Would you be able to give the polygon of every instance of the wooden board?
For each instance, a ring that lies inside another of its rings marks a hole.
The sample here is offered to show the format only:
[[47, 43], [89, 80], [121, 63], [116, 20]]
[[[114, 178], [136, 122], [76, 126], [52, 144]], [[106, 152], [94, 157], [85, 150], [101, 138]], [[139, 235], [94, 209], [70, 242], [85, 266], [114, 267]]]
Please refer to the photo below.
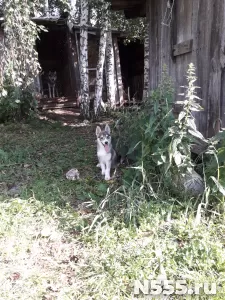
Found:
[[174, 45], [173, 50], [173, 54], [174, 56], [178, 56], [183, 54], [188, 53], [192, 51], [193, 39], [191, 39], [180, 43], [176, 45]]

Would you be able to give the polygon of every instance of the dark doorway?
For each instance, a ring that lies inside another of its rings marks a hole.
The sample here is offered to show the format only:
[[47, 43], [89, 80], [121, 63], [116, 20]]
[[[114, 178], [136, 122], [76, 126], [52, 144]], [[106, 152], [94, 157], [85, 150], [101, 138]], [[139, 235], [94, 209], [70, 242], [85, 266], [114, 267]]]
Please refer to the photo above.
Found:
[[129, 97], [132, 102], [133, 97], [137, 102], [142, 100], [143, 89], [144, 71], [144, 45], [140, 41], [132, 42], [128, 44], [124, 44], [124, 40], [120, 40], [118, 44], [119, 44], [119, 48], [121, 65], [121, 70], [123, 82], [124, 90], [124, 97], [127, 101]]
[[71, 69], [71, 63], [70, 59], [71, 55], [68, 40], [68, 30], [66, 26], [61, 26], [51, 25], [47, 27], [48, 32], [40, 32], [40, 38], [37, 42], [37, 48], [39, 59], [40, 64], [42, 69], [41, 82], [42, 80], [42, 89], [44, 97], [48, 97], [48, 87], [46, 78], [49, 71], [57, 71], [57, 89], [59, 97], [69, 97], [75, 95], [75, 89], [72, 78]]

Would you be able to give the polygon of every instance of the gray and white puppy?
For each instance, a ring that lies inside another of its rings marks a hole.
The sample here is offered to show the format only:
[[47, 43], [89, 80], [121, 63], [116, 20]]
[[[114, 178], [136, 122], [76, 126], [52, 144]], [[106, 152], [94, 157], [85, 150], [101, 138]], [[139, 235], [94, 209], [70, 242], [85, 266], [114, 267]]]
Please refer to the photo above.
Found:
[[48, 81], [49, 97], [50, 98], [56, 98], [54, 97], [58, 96], [58, 92], [56, 87], [57, 81], [57, 72], [55, 71], [50, 71], [49, 70], [47, 79]]
[[110, 132], [110, 128], [108, 124], [107, 123], [104, 130], [102, 130], [98, 125], [96, 129], [97, 143], [97, 155], [99, 163], [96, 167], [101, 167], [102, 175], [105, 176], [105, 180], [110, 180], [110, 172], [111, 168], [115, 168], [116, 167], [117, 157], [116, 152], [113, 148], [112, 145]]

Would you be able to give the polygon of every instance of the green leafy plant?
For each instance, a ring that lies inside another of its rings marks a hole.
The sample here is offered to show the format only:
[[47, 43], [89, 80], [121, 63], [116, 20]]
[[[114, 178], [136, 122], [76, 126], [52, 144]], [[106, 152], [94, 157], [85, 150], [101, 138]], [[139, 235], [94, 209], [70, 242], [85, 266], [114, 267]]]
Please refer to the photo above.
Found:
[[5, 82], [4, 87], [1, 91], [0, 96], [0, 122], [17, 121], [18, 121], [24, 118], [29, 118], [35, 115], [37, 106], [37, 102], [35, 98], [34, 97], [33, 92], [30, 88], [22, 89], [19, 87], [13, 86], [10, 84], [7, 85]]
[[[117, 146], [118, 152], [129, 159], [131, 164], [124, 172], [123, 178], [124, 182], [118, 193], [116, 192], [112, 198], [120, 203], [123, 202], [125, 206], [129, 204], [129, 209], [133, 218], [138, 219], [137, 211], [142, 215], [143, 211], [142, 207], [148, 206], [148, 201], [165, 201], [165, 198], [180, 202], [180, 197], [189, 199], [189, 195], [186, 191], [186, 181], [191, 182], [193, 176], [199, 180], [199, 189], [196, 194], [204, 192], [204, 182], [200, 175], [194, 172], [195, 163], [192, 159], [191, 147], [193, 142], [203, 143], [207, 148], [210, 144], [197, 129], [192, 112], [201, 110], [201, 106], [197, 102], [198, 98], [195, 84], [196, 80], [194, 64], [190, 64], [187, 73], [187, 85], [183, 94], [184, 99], [177, 104], [182, 104], [182, 109], [177, 119], [174, 118], [172, 109], [174, 100], [174, 92], [171, 80], [168, 75], [166, 67], [164, 68], [160, 85], [143, 104], [140, 110], [133, 112], [124, 112], [121, 117], [115, 125], [115, 130], [118, 143]], [[195, 187], [188, 185], [193, 191]]]
[[[159, 86], [143, 104], [139, 110], [130, 112], [123, 112], [115, 126], [115, 133], [117, 141], [117, 149], [122, 156], [126, 156], [131, 160], [135, 167], [143, 165], [143, 167], [148, 174], [158, 174], [160, 173], [159, 169], [165, 161], [166, 150], [168, 143], [168, 139], [171, 139], [168, 134], [168, 128], [174, 124], [174, 118], [172, 110], [173, 97], [174, 93], [171, 80], [168, 76], [166, 66], [164, 68], [161, 82]], [[140, 175], [140, 171], [136, 172]]]
[[224, 200], [225, 198], [225, 131], [223, 128], [223, 130], [209, 140], [210, 145], [209, 146], [205, 154], [205, 172], [207, 183], [210, 189], [211, 193], [211, 195], [220, 200]]
[[195, 74], [195, 66], [191, 63], [188, 68], [187, 77], [188, 85], [183, 87], [185, 89], [185, 93], [179, 94], [185, 98], [175, 103], [184, 106], [179, 114], [178, 119], [174, 121], [175, 125], [169, 128], [169, 134], [172, 138], [168, 148], [169, 153], [169, 157], [168, 168], [174, 163], [177, 168], [180, 175], [184, 176], [188, 173], [192, 173], [194, 165], [191, 156], [191, 146], [193, 142], [198, 142], [199, 140], [207, 144], [208, 142], [198, 130], [195, 123], [195, 119], [192, 113], [194, 111], [201, 111], [202, 107], [197, 103], [197, 100], [201, 100], [197, 95], [196, 89], [199, 88], [195, 84], [197, 78]]

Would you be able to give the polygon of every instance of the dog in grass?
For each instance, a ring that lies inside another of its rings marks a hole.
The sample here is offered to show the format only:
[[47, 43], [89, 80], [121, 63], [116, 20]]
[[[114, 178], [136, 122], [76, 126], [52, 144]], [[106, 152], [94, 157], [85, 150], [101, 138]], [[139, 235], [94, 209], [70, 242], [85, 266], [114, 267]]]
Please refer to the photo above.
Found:
[[104, 176], [105, 180], [110, 180], [110, 174], [111, 168], [115, 168], [117, 163], [117, 156], [116, 151], [115, 151], [112, 146], [111, 133], [110, 127], [107, 123], [103, 131], [99, 126], [96, 127], [97, 147], [97, 155], [99, 163], [98, 163], [97, 167], [101, 168], [102, 175]]

